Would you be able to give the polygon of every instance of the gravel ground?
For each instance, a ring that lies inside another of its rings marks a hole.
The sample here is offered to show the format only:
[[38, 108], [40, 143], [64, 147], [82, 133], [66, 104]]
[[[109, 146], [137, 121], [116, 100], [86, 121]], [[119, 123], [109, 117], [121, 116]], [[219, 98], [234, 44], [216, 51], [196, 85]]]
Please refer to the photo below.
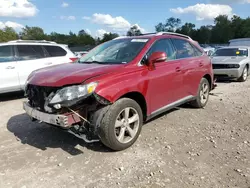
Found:
[[169, 187], [174, 188], [187, 187], [211, 187], [250, 188], [250, 81], [243, 83], [219, 83], [217, 88], [211, 93], [210, 100], [205, 109], [194, 109], [184, 106], [158, 117], [144, 125], [141, 135], [133, 147], [121, 152], [111, 152], [100, 143], [88, 144], [72, 135], [47, 125], [31, 122], [22, 109], [22, 102], [26, 99], [19, 97], [15, 97], [17, 93], [10, 97], [0, 96], [0, 138], [0, 188], [12, 187], [16, 188], [71, 187], [96, 187], [101, 188], [126, 187]]

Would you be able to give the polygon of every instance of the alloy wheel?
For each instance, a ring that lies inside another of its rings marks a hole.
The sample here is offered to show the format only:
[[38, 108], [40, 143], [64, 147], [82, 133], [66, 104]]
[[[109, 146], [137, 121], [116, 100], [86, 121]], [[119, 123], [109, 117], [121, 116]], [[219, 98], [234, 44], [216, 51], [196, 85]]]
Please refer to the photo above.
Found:
[[125, 144], [131, 141], [136, 135], [139, 129], [139, 127], [140, 121], [138, 112], [133, 108], [129, 107], [127, 107], [120, 112], [116, 119], [115, 126], [115, 134], [116, 138], [120, 143]]
[[203, 83], [201, 87], [200, 94], [200, 101], [203, 105], [204, 104], [207, 102], [209, 95], [209, 87], [207, 83]]

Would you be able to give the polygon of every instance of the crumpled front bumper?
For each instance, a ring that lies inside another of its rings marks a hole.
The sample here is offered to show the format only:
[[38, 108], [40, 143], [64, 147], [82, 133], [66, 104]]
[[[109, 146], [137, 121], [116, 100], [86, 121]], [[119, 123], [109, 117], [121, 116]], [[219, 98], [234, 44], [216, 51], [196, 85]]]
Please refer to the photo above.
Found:
[[56, 114], [50, 114], [39, 111], [31, 107], [28, 102], [24, 102], [23, 104], [23, 108], [30, 117], [36, 120], [37, 120], [50, 124], [63, 128], [69, 128], [73, 125], [78, 123], [82, 121], [81, 120], [76, 114], [72, 113], [64, 114], [60, 115]]

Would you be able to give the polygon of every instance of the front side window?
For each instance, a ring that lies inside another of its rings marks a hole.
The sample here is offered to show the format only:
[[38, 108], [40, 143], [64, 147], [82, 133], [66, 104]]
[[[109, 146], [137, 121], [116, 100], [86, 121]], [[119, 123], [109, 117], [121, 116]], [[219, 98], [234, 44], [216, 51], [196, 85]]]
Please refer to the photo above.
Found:
[[223, 48], [225, 49], [220, 49], [216, 50], [214, 54], [212, 55], [215, 56], [240, 56], [247, 57], [248, 55], [248, 49], [244, 48]]
[[0, 46], [0, 63], [9, 62], [14, 61], [14, 57], [13, 53], [12, 46], [6, 45], [8, 46]]
[[170, 39], [161, 39], [157, 41], [156, 41], [151, 48], [147, 54], [148, 58], [153, 52], [165, 52], [167, 56], [167, 60], [171, 60], [176, 59], [176, 52], [173, 47], [172, 42], [171, 43]]
[[179, 59], [193, 57], [195, 56], [195, 52], [194, 49], [191, 44], [187, 41], [179, 39], [172, 39], [175, 47], [176, 47], [177, 53], [177, 59]]
[[128, 38], [130, 39], [127, 38], [123, 39], [118, 39], [109, 41], [98, 46], [82, 57], [78, 62], [81, 63], [90, 63], [111, 64], [118, 64], [127, 63], [131, 61], [138, 55], [149, 40], [150, 39], [144, 38], [133, 38], [135, 39]]
[[17, 46], [18, 56], [18, 60], [33, 60], [43, 58], [45, 57], [44, 52], [41, 46], [37, 45], [17, 45], [16, 48]]

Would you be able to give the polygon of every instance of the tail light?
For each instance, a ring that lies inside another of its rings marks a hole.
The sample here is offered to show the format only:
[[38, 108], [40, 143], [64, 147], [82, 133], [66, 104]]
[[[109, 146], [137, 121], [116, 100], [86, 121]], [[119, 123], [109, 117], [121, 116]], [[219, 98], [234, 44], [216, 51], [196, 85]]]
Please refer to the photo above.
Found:
[[75, 62], [78, 58], [76, 57], [72, 57], [74, 58], [68, 58], [73, 62], [71, 63]]

